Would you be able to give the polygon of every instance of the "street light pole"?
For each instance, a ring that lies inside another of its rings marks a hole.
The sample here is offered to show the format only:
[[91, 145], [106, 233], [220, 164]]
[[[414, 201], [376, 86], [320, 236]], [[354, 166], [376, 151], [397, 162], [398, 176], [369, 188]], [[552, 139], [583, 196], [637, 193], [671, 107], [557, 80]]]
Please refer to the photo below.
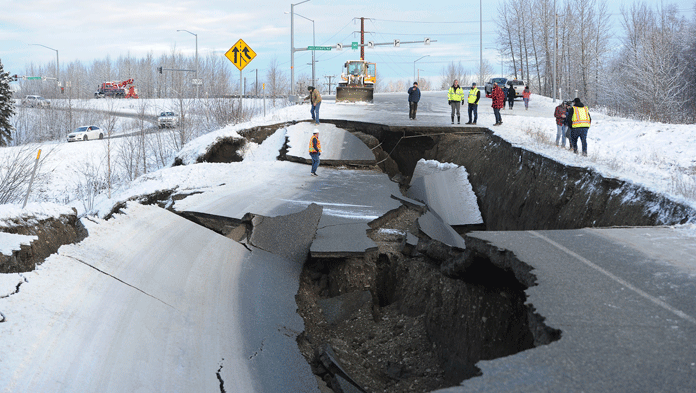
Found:
[[482, 76], [483, 70], [482, 49], [483, 51], [482, 40], [482, 0], [480, 0], [480, 61], [479, 78], [482, 78], [479, 80], [479, 84], [483, 84]]
[[58, 85], [60, 84], [59, 79], [59, 57], [58, 50], [41, 44], [28, 44], [30, 45], [41, 46], [48, 49], [52, 50], [56, 52], [56, 81]]
[[195, 45], [196, 43], [195, 50], [195, 61], [196, 65], [195, 69], [196, 87], [196, 98], [198, 99], [199, 95], [198, 74], [198, 49], [197, 38], [197, 34], [191, 32], [187, 30], [181, 29], [176, 31], [178, 32], [183, 31], [193, 35], [195, 36]]
[[298, 3], [291, 4], [291, 10], [290, 15], [291, 13], [291, 81], [290, 94], [292, 95], [294, 92], [294, 55], [295, 51], [294, 44], [294, 6], [310, 1], [311, 0], [305, 0]]
[[417, 82], [419, 80], [417, 79], [416, 78], [416, 62], [422, 59], [423, 58], [428, 57], [431, 55], [426, 55], [424, 56], [423, 56], [419, 58], [414, 61], [414, 80], [415, 78]]
[[556, 101], [556, 85], [557, 59], [558, 44], [557, 35], [558, 31], [557, 24], [557, 16], [556, 1], [554, 0], [554, 49], [553, 72], [553, 81], [552, 85], [553, 93], [553, 103], [557, 102]]
[[[316, 87], [315, 74], [315, 50], [312, 50], [312, 86]], [[299, 14], [294, 14], [312, 22], [313, 30], [313, 46], [317, 46], [315, 44], [315, 21]]]

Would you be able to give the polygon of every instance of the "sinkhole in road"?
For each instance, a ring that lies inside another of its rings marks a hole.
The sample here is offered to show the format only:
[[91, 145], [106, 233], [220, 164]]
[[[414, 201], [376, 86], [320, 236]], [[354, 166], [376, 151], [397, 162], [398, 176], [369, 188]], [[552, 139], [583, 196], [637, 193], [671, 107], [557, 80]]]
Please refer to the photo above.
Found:
[[[512, 271], [502, 269], [493, 264], [483, 250], [460, 250], [431, 239], [418, 229], [417, 219], [426, 211], [422, 208], [403, 205], [371, 223], [368, 235], [379, 247], [359, 257], [345, 258], [309, 258], [304, 267], [297, 297], [298, 311], [305, 321], [305, 330], [298, 338], [298, 345], [322, 384], [336, 392], [358, 391], [377, 392], [423, 392], [456, 385], [481, 373], [475, 364], [481, 360], [506, 356], [560, 339], [560, 331], [547, 327], [531, 305], [526, 305], [525, 285], [520, 282]], [[529, 268], [509, 256], [523, 270]]]

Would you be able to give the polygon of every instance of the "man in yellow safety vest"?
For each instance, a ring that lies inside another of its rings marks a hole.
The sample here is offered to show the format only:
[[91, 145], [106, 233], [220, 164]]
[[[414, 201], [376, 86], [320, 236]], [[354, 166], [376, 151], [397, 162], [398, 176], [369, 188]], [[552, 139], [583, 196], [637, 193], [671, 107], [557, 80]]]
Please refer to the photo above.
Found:
[[587, 157], [587, 136], [589, 128], [591, 124], [591, 117], [588, 108], [583, 104], [579, 98], [575, 98], [572, 105], [568, 110], [566, 117], [567, 124], [571, 131], [570, 136], [571, 147], [576, 155], [578, 151], [577, 141], [580, 137], [582, 145], [582, 155]]
[[458, 82], [459, 81], [455, 79], [452, 86], [449, 88], [448, 95], [448, 102], [451, 107], [451, 120], [454, 125], [454, 117], [456, 111], [458, 125], [460, 121], [460, 108], [464, 95], [463, 89], [459, 86]]
[[318, 176], [316, 172], [320, 162], [321, 146], [319, 139], [319, 129], [314, 129], [312, 137], [310, 138], [309, 147], [309, 153], [312, 160], [311, 175]]
[[[476, 86], [475, 81], [469, 91], [468, 100], [468, 115], [469, 121], [465, 124], [471, 124], [475, 125], [477, 121], [477, 116], [478, 118], [477, 111], [478, 104], [480, 97], [480, 92]], [[472, 123], [472, 121], [472, 111], [474, 115]]]

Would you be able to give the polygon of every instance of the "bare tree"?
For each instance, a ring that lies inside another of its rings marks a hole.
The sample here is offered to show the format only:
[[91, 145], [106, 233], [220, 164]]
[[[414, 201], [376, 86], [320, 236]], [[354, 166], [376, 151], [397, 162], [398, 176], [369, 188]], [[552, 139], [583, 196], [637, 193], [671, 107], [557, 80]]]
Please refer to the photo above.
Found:
[[464, 68], [461, 62], [456, 63], [452, 62], [442, 69], [441, 76], [441, 81], [440, 88], [444, 90], [448, 89], [452, 84], [455, 79], [458, 80], [460, 85], [464, 85], [468, 84], [469, 74]]
[[[29, 182], [34, 168], [37, 155], [38, 147], [30, 145], [24, 145], [15, 149], [9, 154], [3, 155], [2, 163], [0, 161], [0, 204], [16, 203], [22, 200], [26, 193]], [[45, 152], [40, 159], [37, 171], [40, 173], [40, 168], [45, 159], [51, 152]]]
[[286, 94], [288, 90], [288, 82], [287, 77], [281, 69], [278, 61], [276, 56], [270, 61], [266, 76], [267, 83], [270, 95], [272, 96], [274, 104], [275, 102], [275, 97]]

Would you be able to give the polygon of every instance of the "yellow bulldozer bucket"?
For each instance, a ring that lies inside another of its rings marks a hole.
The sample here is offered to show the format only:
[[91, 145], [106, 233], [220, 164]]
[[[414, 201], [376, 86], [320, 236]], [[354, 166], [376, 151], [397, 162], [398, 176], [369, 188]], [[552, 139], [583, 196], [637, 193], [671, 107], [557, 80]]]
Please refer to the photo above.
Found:
[[343, 86], [338, 86], [336, 92], [336, 102], [373, 102], [373, 95], [374, 87]]

